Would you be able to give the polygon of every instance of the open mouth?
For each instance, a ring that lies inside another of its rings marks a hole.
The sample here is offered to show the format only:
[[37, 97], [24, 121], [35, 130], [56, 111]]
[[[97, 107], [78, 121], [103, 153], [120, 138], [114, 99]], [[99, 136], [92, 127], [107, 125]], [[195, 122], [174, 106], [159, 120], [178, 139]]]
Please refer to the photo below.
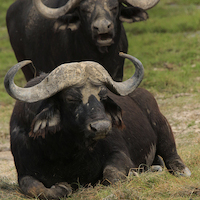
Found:
[[113, 42], [112, 35], [107, 33], [105, 34], [99, 34], [97, 38], [97, 44], [100, 46], [110, 46]]

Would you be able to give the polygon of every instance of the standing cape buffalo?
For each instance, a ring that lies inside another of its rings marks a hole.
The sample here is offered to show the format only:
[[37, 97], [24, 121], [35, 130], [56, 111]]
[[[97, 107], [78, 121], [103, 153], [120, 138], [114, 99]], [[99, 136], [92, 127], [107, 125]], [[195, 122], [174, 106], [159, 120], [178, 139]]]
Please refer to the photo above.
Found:
[[[123, 76], [123, 68], [124, 58], [119, 57], [118, 52], [127, 52], [128, 44], [126, 35], [123, 27], [122, 22], [133, 22], [147, 20], [148, 16], [145, 10], [152, 8], [160, 0], [44, 0], [42, 4], [40, 0], [17, 0], [8, 9], [6, 21], [11, 44], [14, 50], [17, 60], [20, 61], [28, 59], [32, 60], [36, 70], [36, 76], [42, 72], [49, 72], [59, 65], [64, 63], [88, 60], [95, 61], [103, 65], [115, 81], [121, 81]], [[29, 80], [34, 77], [34, 70], [29, 66], [22, 69], [27, 80]]]
[[56, 68], [49, 74], [44, 74], [28, 82], [27, 88], [20, 88], [13, 83], [13, 79], [16, 72], [30, 61], [23, 61], [13, 67], [6, 75], [4, 83], [9, 94], [20, 101], [16, 102], [10, 122], [11, 148], [15, 163], [18, 175], [18, 180], [20, 187], [24, 193], [30, 196], [37, 196], [48, 199], [57, 198], [71, 194], [71, 185], [74, 189], [78, 180], [81, 185], [94, 184], [101, 179], [103, 184], [113, 183], [119, 179], [123, 179], [128, 173], [130, 169], [137, 168], [142, 164], [149, 166], [156, 163], [159, 154], [162, 157], [169, 172], [180, 175], [190, 176], [190, 171], [185, 165], [177, 153], [174, 137], [169, 124], [166, 119], [160, 112], [157, 104], [153, 96], [147, 91], [143, 89], [135, 89], [141, 82], [143, 75], [143, 66], [137, 59], [125, 54], [121, 55], [130, 59], [135, 65], [136, 69], [135, 73], [131, 78], [124, 82], [114, 82], [105, 69], [99, 64], [91, 61], [85, 62], [64, 64]]

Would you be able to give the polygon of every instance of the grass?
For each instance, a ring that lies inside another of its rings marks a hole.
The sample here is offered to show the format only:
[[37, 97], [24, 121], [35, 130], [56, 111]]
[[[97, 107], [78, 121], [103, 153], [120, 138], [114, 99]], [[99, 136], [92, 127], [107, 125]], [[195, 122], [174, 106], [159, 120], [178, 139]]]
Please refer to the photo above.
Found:
[[[200, 199], [200, 172], [199, 168], [200, 164], [200, 138], [198, 130], [200, 127], [200, 122], [192, 116], [184, 118], [184, 111], [200, 111], [200, 44], [200, 4], [199, 0], [161, 0], [159, 4], [154, 8], [148, 11], [150, 18], [145, 22], [125, 25], [129, 42], [129, 53], [141, 60], [145, 68], [145, 76], [141, 86], [152, 92], [157, 98], [160, 108], [175, 129], [181, 125], [182, 129], [177, 131], [180, 134], [175, 134], [179, 154], [192, 172], [191, 178], [177, 177], [172, 176], [166, 171], [159, 173], [146, 173], [142, 174], [138, 177], [128, 177], [127, 180], [108, 187], [105, 187], [99, 184], [94, 188], [92, 187], [84, 188], [80, 186], [79, 190], [70, 197], [69, 200], [92, 199], [103, 200], [120, 199], [145, 200], [156, 199], [179, 200]], [[9, 128], [9, 120], [14, 102], [5, 91], [3, 84], [4, 77], [9, 68], [17, 62], [9, 42], [5, 22], [6, 10], [15, 0], [8, 0], [0, 3], [0, 108], [0, 143], [8, 142], [9, 138], [8, 130]], [[17, 184], [0, 176], [0, 199], [16, 199], [23, 200], [27, 198], [21, 194]], [[126, 60], [124, 80], [130, 77], [134, 70], [132, 64]], [[17, 84], [23, 85], [25, 82], [22, 73], [18, 73], [16, 80]], [[183, 115], [181, 121], [174, 118], [172, 114]]]
[[[200, 38], [200, 34], [193, 38], [179, 33], [174, 34], [166, 33], [165, 34], [159, 33], [144, 33], [142, 38], [140, 34], [135, 36], [129, 34], [129, 40], [135, 46], [130, 46], [129, 52], [134, 52], [133, 55], [138, 58], [142, 61], [145, 68], [145, 76], [141, 86], [153, 91], [161, 93], [169, 93], [174, 94], [180, 92], [190, 92], [191, 88], [196, 92], [198, 92], [200, 87], [200, 81], [196, 78], [200, 76], [200, 67], [198, 51], [199, 47], [198, 46]], [[129, 64], [129, 70], [133, 70], [133, 66]], [[126, 73], [129, 75], [131, 72]]]
[[[0, 78], [0, 105], [8, 105], [14, 102], [9, 96], [6, 92], [4, 88], [4, 84], [3, 83], [4, 77], [9, 68], [11, 68], [15, 63], [16, 65], [17, 61], [14, 55], [13, 51], [9, 42], [9, 40], [7, 32], [6, 24], [5, 20], [6, 12], [9, 6], [10, 5], [15, 1], [13, 0], [9, 0], [1, 2], [0, 7], [0, 71], [1, 69]], [[24, 84], [25, 82], [25, 80], [21, 72], [20, 71], [17, 75], [16, 80], [18, 84]]]
[[[200, 49], [199, 45], [200, 39], [200, 14], [198, 5], [196, 5], [197, 1], [172, 1], [166, 0], [160, 2], [156, 7], [149, 11], [150, 19], [145, 22], [140, 23], [136, 23], [133, 25], [125, 24], [126, 29], [129, 41], [129, 53], [141, 60], [145, 68], [145, 76], [141, 86], [146, 88], [155, 94], [156, 93], [174, 94], [180, 92], [199, 92], [200, 82], [198, 78], [200, 75]], [[129, 61], [126, 66], [128, 72], [125, 74], [125, 78], [129, 77], [133, 68]]]

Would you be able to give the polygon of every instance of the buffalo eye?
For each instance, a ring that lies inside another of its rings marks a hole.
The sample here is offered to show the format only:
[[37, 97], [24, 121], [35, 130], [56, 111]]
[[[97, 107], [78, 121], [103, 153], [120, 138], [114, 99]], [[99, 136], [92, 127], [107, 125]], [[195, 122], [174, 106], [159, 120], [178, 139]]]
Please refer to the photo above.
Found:
[[116, 14], [118, 12], [119, 4], [117, 0], [116, 2], [112, 2], [112, 3], [109, 7], [111, 8], [109, 8], [112, 13]]
[[118, 11], [118, 6], [114, 7], [110, 10], [115, 13]]
[[84, 13], [91, 13], [91, 10], [90, 10], [86, 8], [81, 8], [81, 12]]
[[71, 89], [70, 89], [64, 92], [64, 97], [65, 101], [69, 104], [69, 103], [72, 104], [78, 104], [82, 102], [82, 95], [77, 89], [73, 88]]
[[71, 95], [67, 95], [69, 96], [66, 96], [66, 101], [69, 103], [80, 103], [82, 100], [79, 98]]
[[98, 95], [99, 95], [101, 101], [103, 101], [107, 99], [107, 88], [103, 87], [102, 87]]

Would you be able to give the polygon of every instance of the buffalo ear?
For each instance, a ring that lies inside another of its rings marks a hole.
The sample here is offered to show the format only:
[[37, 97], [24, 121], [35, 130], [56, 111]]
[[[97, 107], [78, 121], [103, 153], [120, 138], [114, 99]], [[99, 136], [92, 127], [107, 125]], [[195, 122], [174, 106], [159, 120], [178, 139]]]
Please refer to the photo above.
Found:
[[143, 21], [148, 19], [148, 13], [144, 10], [140, 8], [136, 7], [126, 7], [123, 5], [122, 4], [121, 11], [120, 19], [122, 22], [126, 22], [130, 23], [134, 22]]
[[107, 97], [108, 98], [104, 101], [103, 102], [105, 109], [106, 113], [110, 116], [112, 121], [112, 125], [120, 129], [123, 129], [125, 127], [122, 119], [122, 111], [121, 109], [111, 98]]
[[44, 137], [48, 134], [54, 134], [59, 131], [60, 131], [61, 127], [60, 122], [60, 111], [52, 107], [48, 107], [44, 109], [38, 114], [36, 116], [33, 120], [31, 126], [31, 131], [29, 132], [29, 136], [34, 138], [34, 139], [39, 137], [46, 138]]
[[72, 14], [68, 14], [59, 18], [58, 19], [55, 23], [54, 25], [54, 29], [56, 30], [60, 30], [71, 29], [71, 31], [76, 31], [79, 27], [81, 22], [80, 21], [79, 17], [76, 13], [76, 12]]

